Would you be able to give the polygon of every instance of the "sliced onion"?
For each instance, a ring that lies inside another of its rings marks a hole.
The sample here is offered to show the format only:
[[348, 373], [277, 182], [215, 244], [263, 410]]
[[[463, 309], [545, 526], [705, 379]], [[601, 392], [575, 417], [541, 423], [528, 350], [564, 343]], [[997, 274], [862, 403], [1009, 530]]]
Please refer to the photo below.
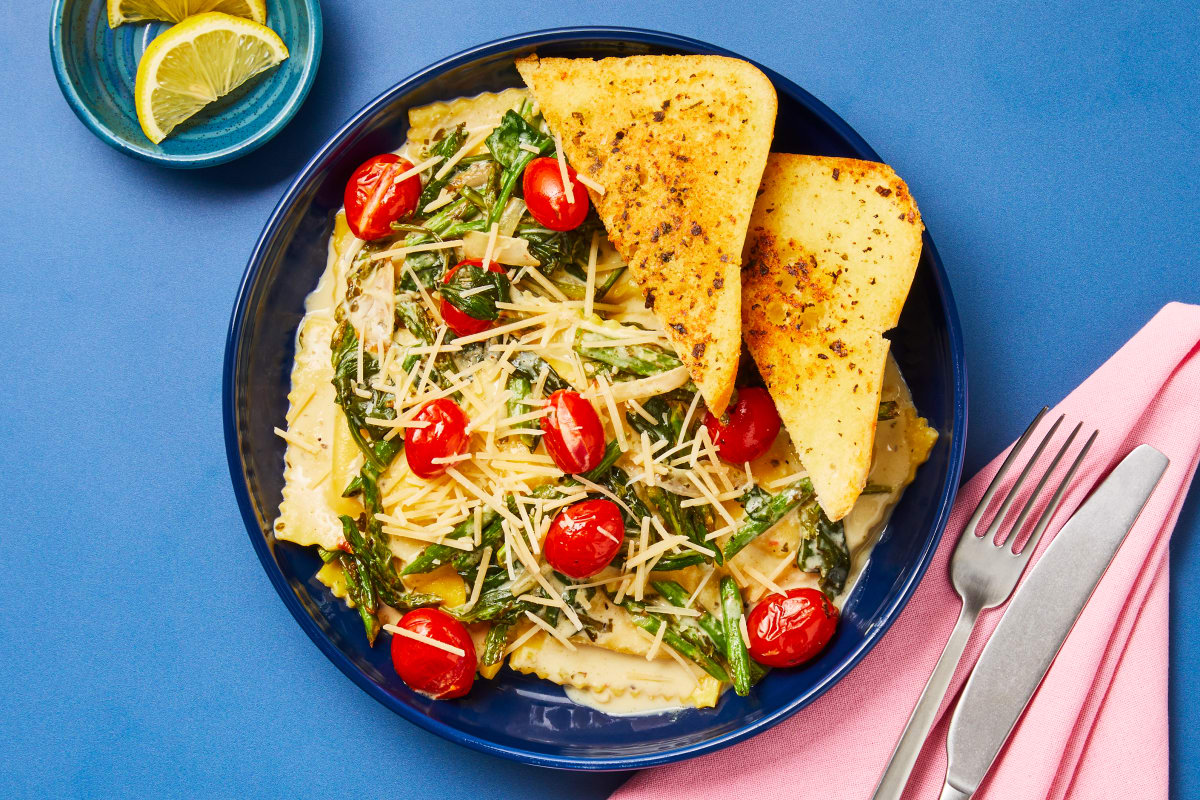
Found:
[[[528, 240], [508, 236], [498, 235], [491, 257], [491, 261], [512, 266], [539, 266], [540, 262], [528, 251]], [[482, 259], [486, 253], [489, 235], [483, 232], [471, 231], [464, 234], [462, 247], [465, 259]]]
[[659, 395], [681, 387], [689, 381], [689, 374], [686, 367], [682, 366], [648, 377], [634, 380], [615, 383], [611, 384], [611, 391], [615, 402], [622, 402], [631, 399], [637, 399]]

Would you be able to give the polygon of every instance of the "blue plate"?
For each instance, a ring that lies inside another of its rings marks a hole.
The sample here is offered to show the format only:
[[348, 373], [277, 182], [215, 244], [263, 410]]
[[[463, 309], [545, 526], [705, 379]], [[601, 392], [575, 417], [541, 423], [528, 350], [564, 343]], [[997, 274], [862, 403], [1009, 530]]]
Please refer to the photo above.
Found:
[[271, 139], [290, 121], [307, 95], [316, 74], [322, 46], [322, 19], [319, 0], [267, 0], [267, 24], [281, 37], [289, 51], [289, 58], [272, 70], [259, 76], [180, 126], [158, 146], [152, 143], [142, 132], [137, 119], [133, 92], [138, 62], [148, 44], [171, 24], [157, 22], [128, 24], [109, 29], [105, 0], [55, 0], [51, 18], [50, 45], [55, 74], [65, 98], [81, 121], [102, 140], [122, 152], [144, 160], [176, 168], [195, 168], [220, 164], [249, 153]]
[[[830, 647], [816, 660], [798, 669], [774, 671], [745, 699], [726, 692], [716, 708], [637, 717], [613, 717], [570, 703], [559, 686], [504, 669], [496, 681], [479, 680], [467, 699], [437, 703], [409, 690], [393, 672], [387, 646], [368, 647], [359, 618], [313, 578], [320, 564], [314, 550], [274, 541], [270, 530], [281, 498], [284, 444], [271, 430], [284, 424], [296, 328], [303, 315], [304, 300], [325, 267], [328, 235], [348, 177], [365, 158], [397, 148], [405, 138], [407, 109], [424, 103], [522, 85], [512, 61], [522, 55], [601, 56], [652, 53], [731, 53], [692, 39], [642, 30], [618, 28], [570, 28], [531, 33], [486, 44], [451, 57], [404, 80], [365, 107], [322, 148], [287, 191], [266, 226], [249, 263], [232, 316], [225, 361], [223, 402], [227, 452], [236, 494], [255, 549], [271, 581], [300, 625], [332, 662], [373, 697], [408, 720], [459, 744], [527, 763], [569, 769], [608, 770], [638, 768], [681, 760], [718, 749], [768, 728], [813, 701], [848, 672], [887, 631], [924, 573], [946, 522], [959, 481], [966, 425], [966, 383], [960, 327], [944, 270], [928, 234], [911, 294], [893, 338], [893, 351], [913, 391], [916, 404], [942, 436], [903, 497], [844, 608], [841, 626]], [[780, 94], [775, 150], [879, 160], [875, 152], [841, 119], [794, 83], [764, 67]]]

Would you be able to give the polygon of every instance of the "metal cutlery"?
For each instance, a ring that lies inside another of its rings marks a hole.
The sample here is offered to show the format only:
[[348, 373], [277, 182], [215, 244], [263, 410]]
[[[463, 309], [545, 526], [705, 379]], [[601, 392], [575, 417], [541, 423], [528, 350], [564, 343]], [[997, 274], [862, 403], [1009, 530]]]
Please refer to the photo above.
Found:
[[950, 562], [951, 581], [962, 602], [959, 618], [895, 748], [873, 796], [873, 800], [899, 800], [981, 612], [1004, 603], [1009, 597], [1097, 434], [1092, 432], [1039, 516], [1026, 544], [1017, 552], [1021, 532], [1029, 521], [1047, 484], [1070, 449], [1082, 427], [1077, 425], [1053, 458], [1024, 505], [1016, 521], [996, 543], [1000, 529], [1045, 450], [1063, 422], [1061, 415], [1039, 442], [1015, 482], [1009, 487], [993, 520], [986, 530], [980, 530], [983, 517], [1048, 410], [1043, 408], [1013, 447], [985, 492], [959, 540]]
[[962, 692], [949, 726], [947, 775], [940, 800], [968, 800], [974, 794], [1050, 666], [1094, 590], [1167, 467], [1169, 459], [1156, 449], [1143, 445], [1133, 450], [1109, 475], [1059, 531], [1012, 600], [984, 648]]

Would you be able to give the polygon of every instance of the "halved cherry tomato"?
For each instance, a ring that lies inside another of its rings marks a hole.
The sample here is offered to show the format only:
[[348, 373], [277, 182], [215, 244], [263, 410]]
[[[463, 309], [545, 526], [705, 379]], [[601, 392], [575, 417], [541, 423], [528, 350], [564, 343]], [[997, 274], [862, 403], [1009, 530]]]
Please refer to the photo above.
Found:
[[710, 412], [706, 414], [704, 423], [720, 457], [725, 460], [739, 465], [759, 457], [769, 449], [780, 430], [781, 421], [769, 393], [763, 388], [749, 387], [738, 389], [736, 401], [729, 407], [725, 415], [719, 419]]
[[556, 158], [540, 157], [529, 162], [524, 171], [522, 182], [524, 198], [530, 213], [538, 223], [549, 229], [557, 231], [567, 231], [578, 227], [586, 218], [590, 205], [586, 188], [576, 180], [576, 171], [568, 165], [566, 174], [573, 185], [573, 202], [568, 199]]
[[473, 684], [477, 666], [476, 652], [470, 634], [462, 623], [440, 609], [424, 608], [410, 611], [398, 622], [397, 626], [464, 651], [462, 656], [398, 634], [392, 634], [391, 655], [395, 671], [409, 687], [434, 699], [447, 699], [461, 697], [469, 692]]
[[571, 578], [582, 579], [595, 575], [609, 564], [620, 549], [624, 534], [624, 524], [619, 507], [611, 501], [603, 498], [582, 501], [563, 509], [552, 521], [543, 546], [546, 560], [553, 569]]
[[[445, 323], [456, 335], [465, 336], [481, 332], [491, 327], [493, 323], [488, 320], [474, 318], [459, 309], [443, 298], [440, 307], [440, 311]], [[473, 266], [482, 269], [482, 259], [467, 259], [457, 264], [447, 272], [443, 279], [443, 284], [449, 283], [457, 271], [464, 266]], [[494, 261], [489, 263], [488, 271], [495, 273], [504, 273], [504, 268]]]
[[838, 609], [823, 592], [813, 588], [790, 589], [786, 595], [773, 594], [755, 606], [746, 618], [750, 655], [761, 664], [774, 667], [791, 667], [811, 659], [825, 647], [836, 631], [839, 617]]
[[465, 451], [469, 439], [466, 429], [469, 419], [464, 411], [451, 398], [440, 398], [428, 402], [413, 416], [414, 422], [429, 422], [427, 426], [411, 428], [404, 446], [407, 462], [412, 472], [422, 478], [432, 478], [444, 473], [448, 465], [444, 463], [436, 463], [434, 459], [458, 455]]
[[344, 201], [347, 224], [354, 235], [360, 239], [370, 240], [388, 236], [392, 231], [389, 224], [412, 213], [416, 208], [422, 188], [419, 176], [414, 175], [399, 183], [394, 179], [414, 167], [410, 162], [393, 153], [385, 153], [367, 160], [354, 171], [345, 188]]
[[544, 432], [542, 439], [555, 464], [566, 473], [576, 474], [586, 472], [598, 466], [604, 455], [605, 443], [603, 426], [593, 405], [579, 393], [568, 390], [559, 390], [551, 395], [547, 402], [549, 413], [541, 418], [541, 428]]

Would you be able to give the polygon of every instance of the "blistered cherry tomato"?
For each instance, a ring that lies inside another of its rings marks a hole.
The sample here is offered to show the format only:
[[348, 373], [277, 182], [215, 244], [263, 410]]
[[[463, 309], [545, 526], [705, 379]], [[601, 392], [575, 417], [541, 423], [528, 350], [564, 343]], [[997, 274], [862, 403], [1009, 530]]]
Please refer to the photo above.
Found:
[[[440, 307], [440, 311], [445, 323], [456, 335], [465, 336], [481, 332], [488, 329], [493, 325], [492, 321], [474, 318], [456, 307], [443, 297]], [[473, 266], [477, 268], [482, 268], [482, 259], [467, 259], [456, 265], [446, 273], [443, 279], [443, 284], [449, 283], [457, 271], [464, 266]], [[499, 273], [504, 273], [503, 267], [495, 262], [490, 262], [488, 272]]]
[[466, 429], [469, 420], [465, 412], [451, 398], [440, 398], [428, 402], [413, 416], [414, 422], [429, 422], [427, 426], [410, 428], [405, 446], [406, 460], [412, 472], [422, 478], [432, 478], [444, 473], [448, 465], [433, 460], [458, 455], [465, 451], [469, 439]]
[[772, 399], [765, 389], [756, 387], [738, 388], [736, 401], [729, 407], [725, 415], [719, 419], [710, 412], [706, 414], [704, 423], [720, 457], [725, 460], [739, 465], [759, 457], [770, 448], [780, 429], [781, 421]]
[[825, 647], [836, 631], [839, 615], [838, 609], [823, 592], [813, 588], [790, 589], [786, 595], [773, 594], [755, 606], [747, 617], [750, 655], [761, 664], [774, 667], [791, 667], [811, 659]]
[[575, 579], [588, 578], [598, 573], [608, 565], [620, 549], [624, 534], [624, 524], [619, 507], [608, 499], [590, 499], [572, 505], [562, 510], [552, 521], [543, 546], [546, 560], [555, 571]]
[[586, 217], [590, 206], [586, 188], [576, 179], [576, 171], [568, 165], [566, 174], [572, 183], [573, 201], [569, 200], [563, 182], [557, 159], [548, 157], [539, 157], [529, 162], [524, 171], [522, 183], [524, 198], [530, 213], [538, 223], [549, 229], [557, 231], [567, 231], [578, 227]]
[[576, 474], [586, 472], [598, 466], [605, 452], [605, 440], [603, 426], [596, 411], [590, 402], [577, 392], [566, 390], [559, 390], [551, 395], [547, 402], [548, 413], [541, 418], [540, 426], [544, 433], [542, 439], [555, 464], [566, 473]]
[[425, 608], [409, 611], [396, 626], [462, 650], [463, 656], [399, 634], [392, 634], [391, 655], [395, 671], [409, 687], [434, 699], [450, 699], [466, 695], [472, 687], [477, 666], [476, 652], [469, 632], [463, 624], [439, 609]]
[[415, 210], [422, 188], [419, 176], [414, 175], [399, 183], [394, 180], [414, 167], [410, 162], [393, 153], [385, 153], [367, 160], [354, 171], [345, 188], [344, 201], [347, 224], [358, 239], [370, 240], [388, 236], [392, 231], [389, 224], [410, 214]]

